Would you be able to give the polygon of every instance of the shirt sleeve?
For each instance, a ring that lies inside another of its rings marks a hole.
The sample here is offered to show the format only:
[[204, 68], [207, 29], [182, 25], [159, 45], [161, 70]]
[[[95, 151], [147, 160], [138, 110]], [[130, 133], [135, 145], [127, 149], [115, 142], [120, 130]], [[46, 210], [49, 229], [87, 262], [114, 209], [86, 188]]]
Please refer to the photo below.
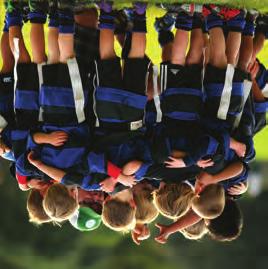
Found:
[[85, 190], [91, 191], [94, 190], [100, 190], [101, 188], [96, 176], [88, 174], [89, 175], [84, 175], [81, 173], [73, 172], [69, 172], [61, 179], [61, 183], [65, 185], [76, 185], [80, 187]]

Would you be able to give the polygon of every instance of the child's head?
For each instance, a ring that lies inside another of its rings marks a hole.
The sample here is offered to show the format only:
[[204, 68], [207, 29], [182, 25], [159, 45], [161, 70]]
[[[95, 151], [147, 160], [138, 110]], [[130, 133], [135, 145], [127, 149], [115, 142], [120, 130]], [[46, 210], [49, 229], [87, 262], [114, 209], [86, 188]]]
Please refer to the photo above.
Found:
[[136, 219], [137, 223], [144, 224], [148, 224], [154, 221], [157, 217], [159, 213], [155, 206], [153, 202], [153, 198], [152, 194], [154, 187], [153, 189], [152, 185], [145, 181], [138, 184], [133, 187], [134, 200], [137, 208], [136, 211]]
[[183, 215], [190, 209], [194, 195], [192, 188], [187, 184], [183, 183], [177, 184], [165, 184], [161, 183], [160, 188], [153, 193], [153, 200], [156, 207], [161, 214], [166, 217], [172, 219], [176, 219]]
[[135, 217], [136, 211], [136, 206], [134, 202], [132, 190], [128, 189], [118, 193], [114, 195], [108, 196], [105, 201], [103, 207], [102, 216], [102, 220], [105, 225], [111, 229], [117, 231], [127, 231], [132, 229], [135, 227], [136, 221]]
[[46, 213], [52, 220], [57, 222], [61, 222], [70, 218], [76, 211], [79, 207], [79, 205], [77, 199], [77, 189], [75, 188], [68, 188], [65, 186], [61, 184], [52, 184], [47, 190], [44, 196], [43, 205], [44, 209]]
[[243, 218], [242, 213], [238, 205], [235, 201], [230, 199], [226, 199], [226, 201], [224, 209], [222, 214], [218, 217], [212, 220], [207, 220], [206, 222], [208, 230], [210, 235], [214, 240], [221, 241], [231, 241], [237, 239], [240, 235], [242, 230], [243, 224]]
[[212, 184], [205, 186], [202, 192], [195, 196], [192, 202], [192, 208], [195, 212], [197, 214], [201, 217], [207, 219], [213, 219], [219, 216], [223, 211], [225, 203], [225, 194], [224, 189], [221, 185], [217, 184]]
[[181, 230], [180, 232], [184, 235], [185, 238], [192, 240], [198, 240], [202, 238], [208, 231], [204, 220], [202, 219], [197, 223], [186, 228]]
[[34, 189], [32, 189], [29, 194], [27, 200], [27, 208], [29, 216], [29, 221], [39, 225], [40, 224], [48, 222], [52, 221], [51, 220], [51, 219], [46, 213], [44, 210], [43, 205], [43, 197], [39, 191]]

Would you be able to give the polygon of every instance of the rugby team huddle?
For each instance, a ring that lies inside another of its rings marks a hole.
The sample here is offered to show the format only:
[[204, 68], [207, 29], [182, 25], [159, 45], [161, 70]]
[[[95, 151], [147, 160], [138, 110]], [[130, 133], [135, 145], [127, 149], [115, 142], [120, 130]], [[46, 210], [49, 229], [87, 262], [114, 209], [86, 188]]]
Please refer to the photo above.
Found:
[[[208, 234], [211, 238], [221, 241], [230, 241], [239, 237], [243, 224], [243, 217], [237, 201], [248, 189], [249, 164], [255, 157], [253, 137], [265, 127], [268, 92], [268, 73], [257, 57], [268, 35], [268, 17], [255, 11], [212, 5], [184, 4], [158, 4], [165, 12], [164, 16], [155, 19], [154, 25], [147, 25], [146, 12], [148, 5], [144, 2], [134, 2], [132, 7], [116, 9], [117, 4], [109, 1], [41, 0], [18, 1], [5, 0], [6, 14], [0, 14], [5, 23], [1, 39], [1, 53], [3, 64], [0, 75], [0, 155], [11, 162], [10, 172], [17, 181], [20, 189], [28, 192], [27, 207], [30, 221], [37, 224], [69, 222], [79, 231], [91, 231], [103, 224], [113, 230], [120, 232], [130, 231], [136, 244], [150, 237], [150, 224], [160, 215], [175, 221], [169, 225], [156, 224], [161, 233], [154, 239], [164, 244], [172, 233], [181, 232], [186, 238], [197, 240]], [[146, 39], [147, 27], [154, 27], [158, 35], [158, 42], [161, 47], [161, 68], [153, 64], [145, 52], [150, 43]], [[30, 22], [30, 53], [24, 44], [23, 26]], [[115, 39], [122, 48], [121, 58], [115, 52]]]

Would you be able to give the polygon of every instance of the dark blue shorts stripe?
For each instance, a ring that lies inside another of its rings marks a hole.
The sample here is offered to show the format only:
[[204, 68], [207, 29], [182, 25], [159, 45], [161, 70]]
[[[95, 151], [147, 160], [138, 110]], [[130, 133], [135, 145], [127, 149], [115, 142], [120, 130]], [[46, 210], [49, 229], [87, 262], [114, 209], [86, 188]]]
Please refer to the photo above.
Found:
[[35, 110], [39, 110], [39, 103], [38, 98], [39, 100], [39, 96], [38, 92], [31, 91], [17, 90], [16, 89], [15, 96], [15, 107], [16, 109]]
[[42, 86], [40, 94], [40, 104], [43, 106], [51, 106], [70, 107], [75, 107], [73, 92], [71, 88], [58, 88], [54, 87]]
[[176, 111], [178, 112], [172, 112], [163, 114], [165, 115], [165, 116], [173, 119], [182, 120], [198, 120], [199, 118], [199, 114], [195, 113], [187, 112], [182, 112]]
[[203, 95], [201, 90], [200, 89], [186, 88], [169, 88], [168, 90], [167, 88], [163, 94], [164, 96], [177, 95], [191, 95], [203, 97], [201, 96]]
[[140, 109], [144, 109], [146, 105], [147, 99], [147, 98], [148, 97], [129, 92], [123, 90], [110, 88], [98, 87], [96, 91], [96, 100], [99, 101], [104, 101], [113, 102], [117, 103], [136, 108]]

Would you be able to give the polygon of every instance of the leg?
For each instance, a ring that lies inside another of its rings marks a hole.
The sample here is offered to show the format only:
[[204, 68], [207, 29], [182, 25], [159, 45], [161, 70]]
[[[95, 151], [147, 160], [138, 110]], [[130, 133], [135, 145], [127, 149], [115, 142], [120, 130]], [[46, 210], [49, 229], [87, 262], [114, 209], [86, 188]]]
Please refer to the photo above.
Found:
[[209, 44], [209, 48], [210, 52], [209, 57], [209, 63], [214, 66], [220, 68], [226, 68], [227, 64], [227, 60], [225, 52], [226, 50], [225, 44], [225, 40], [222, 28], [220, 27], [216, 27], [209, 30], [210, 37]]
[[205, 45], [204, 42], [203, 33], [201, 28], [197, 28], [192, 30], [191, 35], [190, 47], [189, 51], [187, 55], [186, 63], [189, 65], [196, 64], [202, 64], [203, 56], [203, 50]]
[[59, 7], [58, 11], [59, 17], [59, 38], [58, 40], [59, 44], [60, 58], [60, 62], [65, 63], [67, 62], [67, 60], [72, 58], [75, 56], [74, 49], [74, 11], [73, 13], [74, 5], [74, 1], [69, 1], [62, 0], [58, 1], [58, 3]]
[[50, 64], [57, 63], [59, 62], [60, 58], [60, 53], [58, 40], [59, 38], [59, 31], [58, 27], [49, 27], [48, 34], [48, 61]]
[[115, 50], [114, 47], [114, 31], [111, 29], [101, 29], [100, 32], [100, 58], [103, 59], [108, 59], [115, 58], [116, 56]]
[[32, 52], [33, 62], [38, 64], [41, 63], [46, 62], [47, 58], [46, 59], [45, 46], [44, 29], [44, 25], [42, 24], [36, 23], [32, 23], [31, 28], [30, 37]]
[[146, 44], [146, 33], [133, 33], [132, 36], [132, 40], [130, 52], [128, 56], [128, 58], [144, 58], [145, 54]]
[[186, 61], [186, 54], [189, 43], [189, 33], [192, 29], [193, 19], [192, 15], [182, 12], [183, 13], [179, 13], [176, 22], [175, 26], [177, 29], [174, 41], [173, 46], [171, 57], [171, 62], [172, 64], [185, 65]]
[[229, 32], [228, 35], [226, 43], [226, 51], [227, 61], [229, 64], [236, 65], [238, 57], [241, 44], [241, 33], [239, 32]]
[[100, 15], [99, 19], [100, 37], [100, 50], [99, 48], [100, 54], [100, 58], [104, 60], [105, 59], [111, 59], [116, 57], [116, 55], [114, 47], [114, 30], [115, 28], [114, 15], [112, 11], [112, 3], [108, 2], [101, 2], [100, 5]]
[[246, 72], [248, 71], [248, 67], [250, 63], [252, 57], [253, 51], [253, 37], [251, 36], [244, 36], [243, 34], [242, 39], [239, 58], [238, 64], [238, 67], [242, 70]]
[[9, 33], [7, 32], [3, 32], [1, 39], [1, 54], [3, 62], [1, 73], [7, 73], [12, 71], [14, 66], [14, 58], [12, 52], [10, 48], [9, 41]]

